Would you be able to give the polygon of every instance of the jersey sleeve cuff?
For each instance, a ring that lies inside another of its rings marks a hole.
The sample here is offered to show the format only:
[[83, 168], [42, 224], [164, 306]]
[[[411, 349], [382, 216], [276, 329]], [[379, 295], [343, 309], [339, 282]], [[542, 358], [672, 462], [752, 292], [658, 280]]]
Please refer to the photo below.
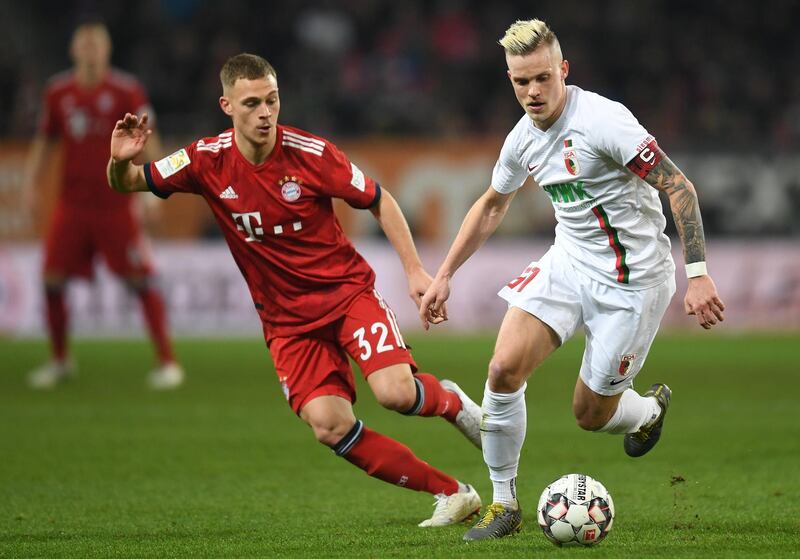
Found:
[[146, 163], [143, 167], [145, 179], [148, 187], [151, 192], [155, 195], [163, 199], [167, 199], [171, 194], [160, 190], [156, 187], [152, 175], [151, 167], [151, 163]]
[[380, 184], [376, 182], [375, 185], [375, 193], [373, 199], [368, 203], [364, 205], [357, 205], [351, 202], [348, 202], [349, 205], [357, 209], [371, 209], [377, 206], [380, 201], [381, 195], [381, 189]]
[[375, 207], [379, 204], [381, 197], [381, 189], [380, 184], [376, 182], [375, 192], [375, 196], [371, 202], [367, 207], [367, 209], [370, 209]]

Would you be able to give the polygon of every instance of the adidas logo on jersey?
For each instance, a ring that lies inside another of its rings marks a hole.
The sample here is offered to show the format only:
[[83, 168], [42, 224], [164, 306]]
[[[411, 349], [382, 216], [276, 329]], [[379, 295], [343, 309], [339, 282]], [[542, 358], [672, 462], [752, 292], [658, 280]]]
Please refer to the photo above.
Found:
[[219, 196], [220, 199], [238, 199], [238, 195], [234, 190], [232, 186], [228, 186]]

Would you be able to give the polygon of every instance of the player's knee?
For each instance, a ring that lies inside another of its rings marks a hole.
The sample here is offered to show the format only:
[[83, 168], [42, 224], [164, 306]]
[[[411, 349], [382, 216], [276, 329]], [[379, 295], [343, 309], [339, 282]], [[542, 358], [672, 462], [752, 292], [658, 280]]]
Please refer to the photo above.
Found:
[[506, 359], [501, 356], [495, 355], [490, 362], [488, 372], [488, 381], [489, 389], [494, 392], [510, 393], [515, 392], [521, 388], [525, 381], [525, 375], [519, 372], [517, 367], [512, 364], [510, 360]]
[[417, 384], [409, 366], [404, 364], [399, 366], [391, 366], [374, 372], [368, 376], [368, 382], [379, 404], [383, 407], [392, 411], [405, 412], [413, 408], [417, 399]]
[[413, 382], [409, 385], [398, 386], [393, 390], [383, 390], [375, 392], [376, 399], [381, 406], [392, 411], [405, 412], [415, 406], [416, 398], [416, 386]]
[[324, 418], [317, 420], [311, 420], [309, 423], [318, 442], [330, 447], [333, 447], [349, 432], [353, 425], [351, 421], [340, 418]]

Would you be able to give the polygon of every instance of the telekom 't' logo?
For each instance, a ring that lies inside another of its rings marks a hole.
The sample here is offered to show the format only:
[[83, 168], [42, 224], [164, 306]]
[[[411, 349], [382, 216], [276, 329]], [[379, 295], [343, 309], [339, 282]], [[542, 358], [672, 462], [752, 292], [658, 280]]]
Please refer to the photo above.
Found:
[[263, 236], [262, 220], [260, 212], [248, 212], [246, 213], [232, 213], [233, 218], [239, 231], [244, 231], [246, 234], [245, 241], [250, 242], [260, 242], [259, 237]]

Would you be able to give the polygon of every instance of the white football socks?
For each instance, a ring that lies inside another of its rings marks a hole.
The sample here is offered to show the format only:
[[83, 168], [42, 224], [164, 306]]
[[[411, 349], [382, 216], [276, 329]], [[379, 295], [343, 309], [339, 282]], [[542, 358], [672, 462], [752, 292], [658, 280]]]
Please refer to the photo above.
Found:
[[527, 420], [524, 393], [527, 385], [525, 384], [516, 392], [508, 394], [492, 392], [487, 383], [482, 404], [483, 418], [481, 426], [481, 435], [484, 460], [488, 467], [494, 491], [493, 501], [513, 508], [517, 507], [515, 480], [517, 474], [521, 450], [525, 437]]
[[619, 400], [618, 406], [614, 414], [605, 426], [597, 431], [613, 434], [633, 433], [639, 430], [643, 425], [647, 425], [656, 420], [662, 411], [655, 397], [643, 397], [632, 389], [626, 389]]

